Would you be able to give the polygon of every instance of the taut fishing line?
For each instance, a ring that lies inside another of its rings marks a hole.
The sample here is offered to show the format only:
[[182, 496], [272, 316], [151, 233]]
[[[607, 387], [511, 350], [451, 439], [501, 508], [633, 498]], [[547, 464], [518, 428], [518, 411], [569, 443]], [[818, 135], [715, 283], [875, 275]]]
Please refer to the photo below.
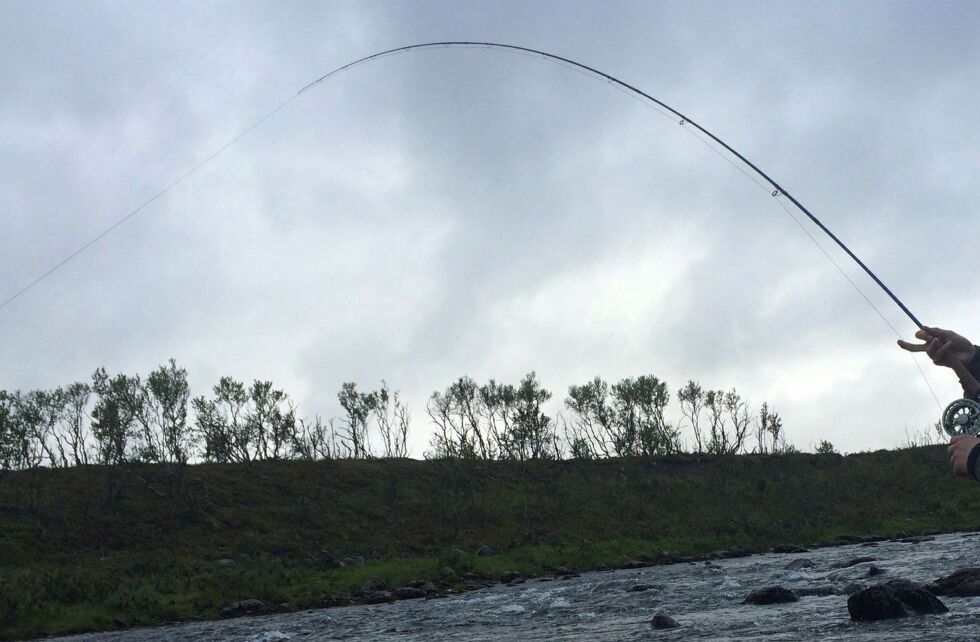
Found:
[[[176, 179], [33, 280], [0, 302], [0, 309], [4, 308], [153, 203], [312, 88], [337, 75], [360, 65], [386, 57], [412, 51], [440, 48], [481, 48], [541, 58], [592, 78], [602, 80], [654, 110], [663, 117], [678, 123], [759, 187], [771, 193], [778, 203], [893, 332], [900, 337], [900, 333], [797, 218], [783, 202], [782, 196], [787, 199], [857, 264], [889, 297], [920, 330], [924, 326], [901, 300], [888, 288], [870, 268], [797, 199], [767, 174], [720, 138], [686, 115], [647, 93], [611, 75], [589, 66], [555, 54], [520, 46], [490, 42], [460, 41], [446, 41], [410, 45], [387, 50], [364, 57], [334, 69], [301, 88], [294, 94], [264, 115]], [[939, 400], [913, 354], [913, 361], [938, 405]], [[959, 402], [953, 402], [948, 411]]]

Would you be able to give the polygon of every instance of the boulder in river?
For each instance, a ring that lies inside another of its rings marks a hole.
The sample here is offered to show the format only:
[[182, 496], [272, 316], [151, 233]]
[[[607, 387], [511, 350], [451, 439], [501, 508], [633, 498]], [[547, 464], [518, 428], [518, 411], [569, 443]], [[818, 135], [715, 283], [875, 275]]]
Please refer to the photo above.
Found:
[[233, 618], [245, 615], [253, 615], [265, 612], [265, 605], [262, 601], [255, 599], [247, 599], [235, 602], [221, 609], [219, 613], [221, 618]]
[[872, 577], [882, 575], [886, 573], [886, 571], [879, 567], [873, 565], [869, 568], [867, 576]]
[[773, 586], [753, 591], [743, 600], [743, 604], [765, 605], [782, 603], [795, 602], [799, 599], [793, 591], [781, 586]]
[[643, 592], [648, 590], [652, 588], [652, 585], [642, 584], [635, 584], [637, 585], [630, 586], [627, 590], [627, 592]]
[[668, 615], [663, 613], [657, 613], [651, 621], [652, 628], [657, 629], [667, 629], [676, 628], [680, 626], [678, 622]]
[[784, 570], [799, 570], [805, 568], [811, 568], [816, 565], [810, 560], [805, 558], [800, 558], [794, 560], [790, 562], [784, 566]]
[[855, 566], [861, 564], [865, 563], [874, 562], [878, 560], [874, 557], [866, 556], [853, 558], [841, 565], [842, 568], [847, 568]]
[[931, 593], [907, 580], [896, 579], [861, 590], [849, 597], [847, 604], [851, 620], [870, 621], [902, 617], [917, 614], [935, 614], [948, 612], [948, 608]]
[[942, 595], [959, 597], [980, 596], [980, 568], [964, 568], [956, 571], [950, 575], [938, 579], [922, 587], [935, 595]]

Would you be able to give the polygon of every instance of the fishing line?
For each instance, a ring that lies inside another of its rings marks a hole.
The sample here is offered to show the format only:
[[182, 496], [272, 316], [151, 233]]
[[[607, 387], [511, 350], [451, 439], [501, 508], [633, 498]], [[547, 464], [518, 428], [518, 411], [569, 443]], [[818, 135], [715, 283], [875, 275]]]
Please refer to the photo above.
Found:
[[[661, 109], [667, 112], [689, 131], [693, 128], [724, 149], [772, 187], [772, 196], [784, 195], [788, 199], [857, 263], [911, 320], [920, 329], [922, 324], [905, 305], [879, 278], [875, 273], [814, 215], [793, 196], [767, 174], [720, 138], [689, 117], [647, 93], [611, 75], [589, 66], [555, 54], [520, 46], [489, 42], [463, 41], [445, 41], [410, 45], [387, 50], [366, 56], [334, 69], [301, 88], [297, 93], [276, 107], [182, 175], [38, 277], [0, 303], [2, 309], [140, 212], [295, 100], [308, 90], [338, 74], [371, 61], [405, 52], [437, 48], [479, 48], [538, 56], [593, 77], [601, 79], [638, 99], [642, 97], [662, 115]], [[748, 173], [743, 167], [739, 170], [748, 177]], [[765, 188], [757, 179], [753, 177], [754, 182]], [[720, 150], [714, 150], [724, 157]], [[736, 164], [728, 157], [729, 163]]]

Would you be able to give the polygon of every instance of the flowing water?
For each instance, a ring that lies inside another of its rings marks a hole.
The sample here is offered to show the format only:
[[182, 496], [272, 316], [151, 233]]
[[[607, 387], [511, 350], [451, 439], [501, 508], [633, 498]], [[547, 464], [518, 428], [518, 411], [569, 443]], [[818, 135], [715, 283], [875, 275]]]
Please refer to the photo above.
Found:
[[[980, 598], [941, 598], [951, 611], [941, 616], [918, 616], [876, 623], [852, 622], [848, 617], [846, 588], [853, 583], [865, 586], [896, 577], [924, 583], [962, 568], [980, 566], [980, 534], [949, 534], [919, 543], [885, 542], [818, 549], [802, 554], [767, 554], [736, 559], [591, 573], [567, 579], [533, 580], [514, 586], [501, 585], [439, 599], [411, 600], [379, 605], [347, 607], [119, 632], [76, 636], [64, 640], [112, 642], [146, 642], [168, 640], [198, 640], [262, 642], [352, 640], [378, 641], [493, 640], [497, 642], [535, 640], [605, 641], [718, 639], [819, 640], [980, 640]], [[764, 606], [742, 605], [742, 601], [751, 590], [778, 584], [802, 593], [835, 591], [832, 595], [800, 597], [799, 602]], [[670, 614], [681, 626], [675, 629], [653, 630], [649, 620], [660, 612]], [[785, 568], [798, 558], [810, 560], [814, 566], [795, 570]], [[842, 567], [857, 557], [874, 557], [876, 561]], [[872, 565], [886, 572], [875, 577], [867, 576]], [[646, 591], [629, 591], [639, 584], [650, 586]]]

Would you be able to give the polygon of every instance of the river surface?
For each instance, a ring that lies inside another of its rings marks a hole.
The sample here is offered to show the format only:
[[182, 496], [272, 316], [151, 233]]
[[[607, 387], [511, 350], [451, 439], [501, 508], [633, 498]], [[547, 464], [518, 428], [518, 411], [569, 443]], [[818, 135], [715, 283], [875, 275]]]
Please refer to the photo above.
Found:
[[[801, 554], [765, 554], [736, 559], [591, 573], [568, 579], [532, 580], [513, 586], [500, 585], [439, 599], [409, 600], [389, 604], [348, 607], [62, 638], [79, 642], [151, 642], [167, 640], [192, 640], [262, 642], [356, 640], [381, 641], [493, 640], [497, 642], [541, 640], [604, 641], [722, 639], [811, 640], [980, 640], [980, 598], [940, 598], [951, 611], [941, 616], [919, 616], [875, 623], [853, 622], [848, 617], [846, 587], [855, 582], [865, 587], [894, 577], [920, 582], [930, 581], [961, 568], [980, 566], [980, 534], [948, 534], [920, 543], [885, 542], [817, 549]], [[779, 584], [799, 592], [833, 590], [840, 594], [802, 597], [795, 603], [764, 606], [742, 605], [742, 601], [751, 590]], [[671, 615], [681, 626], [673, 630], [654, 630], [649, 623], [653, 616], [662, 612]], [[791, 570], [785, 567], [798, 558], [812, 561], [813, 567]], [[869, 556], [877, 560], [842, 568], [848, 561]], [[885, 571], [881, 576], [867, 576], [871, 565]], [[629, 591], [639, 583], [651, 587], [643, 591]]]

